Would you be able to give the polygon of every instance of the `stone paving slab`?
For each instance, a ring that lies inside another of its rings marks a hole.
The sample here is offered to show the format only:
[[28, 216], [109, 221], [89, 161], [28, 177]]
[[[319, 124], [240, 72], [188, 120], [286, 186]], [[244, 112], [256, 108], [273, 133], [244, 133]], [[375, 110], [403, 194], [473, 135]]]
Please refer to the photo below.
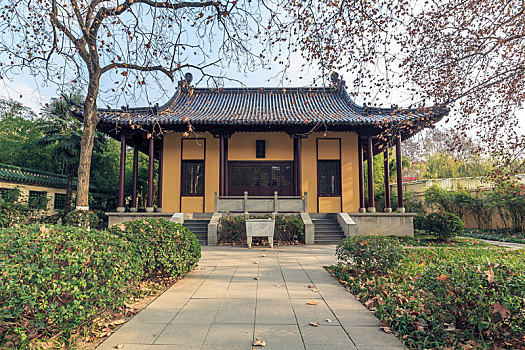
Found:
[[[199, 267], [160, 296], [99, 346], [101, 350], [114, 349], [117, 344], [124, 344], [123, 350], [163, 350], [168, 349], [201, 350], [251, 350], [253, 340], [257, 338], [266, 341], [267, 346], [261, 349], [303, 350], [402, 349], [403, 345], [397, 338], [380, 330], [378, 320], [334, 279], [322, 267], [336, 263], [334, 246], [279, 247], [274, 249], [217, 246], [219, 247], [203, 247]], [[317, 322], [319, 327], [310, 326], [309, 322]], [[317, 305], [307, 305], [312, 300]]]

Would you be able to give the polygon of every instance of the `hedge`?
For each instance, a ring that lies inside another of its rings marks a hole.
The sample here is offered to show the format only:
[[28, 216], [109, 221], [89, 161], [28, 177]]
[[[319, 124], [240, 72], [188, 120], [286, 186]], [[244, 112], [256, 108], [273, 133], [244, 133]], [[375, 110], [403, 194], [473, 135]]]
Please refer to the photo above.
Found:
[[182, 276], [195, 267], [201, 255], [201, 249], [198, 241], [195, 235], [182, 225], [161, 219], [145, 219], [141, 220], [132, 221], [113, 226], [109, 231], [124, 238], [132, 243], [136, 252], [144, 261], [143, 270], [149, 276], [168, 276], [175, 277]]
[[72, 332], [80, 329], [105, 309], [112, 309], [123, 305], [126, 298], [133, 290], [142, 274], [142, 262], [140, 256], [136, 254], [132, 245], [119, 237], [106, 231], [89, 231], [85, 229], [66, 226], [30, 225], [0, 229], [0, 284], [2, 288], [0, 295], [0, 347], [23, 347], [33, 339], [43, 339], [60, 333], [64, 339], [69, 339]]

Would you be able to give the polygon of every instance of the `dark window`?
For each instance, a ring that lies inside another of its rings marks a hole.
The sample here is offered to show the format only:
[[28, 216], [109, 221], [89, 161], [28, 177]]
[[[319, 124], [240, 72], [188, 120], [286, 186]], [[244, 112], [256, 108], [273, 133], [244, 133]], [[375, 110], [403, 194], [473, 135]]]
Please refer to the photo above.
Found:
[[256, 158], [265, 158], [265, 140], [256, 140]]
[[204, 193], [204, 161], [196, 160], [198, 161], [182, 161], [182, 196], [202, 196]]
[[20, 190], [16, 188], [0, 188], [0, 198], [7, 202], [13, 203], [17, 201], [20, 193]]
[[319, 196], [341, 196], [341, 165], [339, 160], [318, 160], [318, 188]]
[[29, 207], [33, 209], [46, 209], [47, 199], [47, 192], [43, 191], [29, 191], [28, 204]]
[[64, 194], [55, 193], [54, 204], [54, 209], [57, 210], [64, 210], [65, 206], [66, 199], [66, 195]]

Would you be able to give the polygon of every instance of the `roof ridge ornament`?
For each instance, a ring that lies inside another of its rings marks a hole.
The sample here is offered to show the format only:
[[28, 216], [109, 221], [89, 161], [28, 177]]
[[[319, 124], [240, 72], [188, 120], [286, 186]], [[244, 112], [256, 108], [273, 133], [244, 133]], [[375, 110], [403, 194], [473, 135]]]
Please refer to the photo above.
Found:
[[343, 76], [336, 72], [332, 72], [330, 76], [332, 81], [332, 87], [340, 90], [344, 90], [346, 86], [346, 82], [343, 80]]
[[185, 91], [186, 92], [190, 89], [192, 80], [193, 80], [193, 76], [191, 73], [187, 72], [186, 74], [185, 72], [184, 78], [181, 79], [178, 83], [179, 88]]

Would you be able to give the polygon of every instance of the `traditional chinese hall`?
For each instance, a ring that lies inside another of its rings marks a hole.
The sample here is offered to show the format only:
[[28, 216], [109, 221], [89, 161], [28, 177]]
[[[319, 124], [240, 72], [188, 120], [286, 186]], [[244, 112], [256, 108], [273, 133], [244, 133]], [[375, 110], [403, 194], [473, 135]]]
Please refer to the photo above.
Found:
[[[331, 220], [338, 224], [342, 235], [370, 233], [388, 234], [390, 228], [394, 234], [413, 234], [412, 214], [404, 212], [402, 178], [400, 163], [403, 140], [440, 120], [449, 111], [443, 106], [412, 109], [382, 108], [356, 105], [348, 95], [342, 79], [334, 72], [330, 86], [297, 88], [198, 88], [191, 85], [192, 78], [190, 73], [179, 84], [174, 96], [163, 106], [113, 109], [100, 109], [98, 129], [121, 142], [120, 183], [117, 209], [110, 215], [110, 224], [143, 217], [160, 216], [183, 222], [200, 221], [201, 240], [208, 244], [216, 244], [212, 226], [221, 215], [255, 213], [288, 213], [302, 216], [307, 231], [306, 244], [322, 243], [314, 220]], [[146, 212], [137, 211], [138, 152], [149, 155], [149, 171]], [[385, 164], [389, 164], [389, 151], [393, 147], [396, 151], [397, 177], [391, 180], [388, 171], [375, 175], [372, 166], [367, 167], [366, 177], [364, 163], [372, 164], [372, 156], [383, 152]], [[134, 149], [132, 193], [124, 192], [126, 146]], [[383, 176], [385, 180], [385, 208], [375, 208], [373, 176]], [[389, 184], [397, 181], [397, 212], [392, 213]], [[154, 174], [155, 161], [159, 172]]]

